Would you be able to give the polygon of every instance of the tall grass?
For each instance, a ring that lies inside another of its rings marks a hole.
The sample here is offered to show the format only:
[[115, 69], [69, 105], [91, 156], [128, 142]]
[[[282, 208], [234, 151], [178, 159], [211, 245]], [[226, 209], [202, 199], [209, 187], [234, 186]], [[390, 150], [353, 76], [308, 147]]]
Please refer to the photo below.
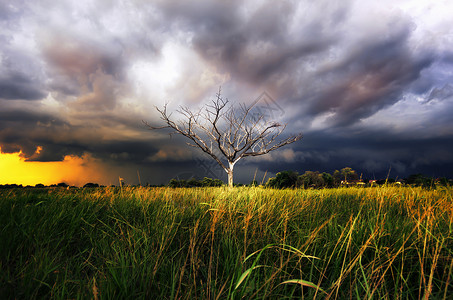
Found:
[[374, 188], [355, 188], [312, 190], [269, 190], [258, 188], [202, 188], [184, 189], [154, 188], [42, 189], [14, 189], [0, 191], [0, 298], [22, 299], [45, 298], [80, 298], [109, 299], [113, 298], [204, 299], [343, 299], [347, 298], [370, 299], [447, 299], [453, 295], [453, 205], [451, 188], [428, 190], [417, 188], [387, 186]]

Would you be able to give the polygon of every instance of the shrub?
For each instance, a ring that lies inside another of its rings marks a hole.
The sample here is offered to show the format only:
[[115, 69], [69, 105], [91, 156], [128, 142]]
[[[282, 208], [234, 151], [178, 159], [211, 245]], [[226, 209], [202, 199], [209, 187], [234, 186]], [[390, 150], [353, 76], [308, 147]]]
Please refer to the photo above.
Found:
[[293, 171], [284, 171], [277, 173], [275, 178], [270, 178], [266, 184], [266, 187], [282, 189], [285, 188], [293, 188], [298, 187], [298, 182], [299, 176], [297, 172]]

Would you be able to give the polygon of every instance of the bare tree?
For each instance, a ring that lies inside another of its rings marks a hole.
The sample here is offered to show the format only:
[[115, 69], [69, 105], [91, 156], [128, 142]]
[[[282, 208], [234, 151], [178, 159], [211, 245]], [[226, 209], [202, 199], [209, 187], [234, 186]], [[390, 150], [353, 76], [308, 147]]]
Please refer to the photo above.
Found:
[[234, 166], [241, 158], [264, 155], [279, 148], [302, 139], [302, 134], [293, 135], [281, 140], [277, 140], [287, 125], [266, 120], [264, 114], [260, 113], [256, 114], [253, 110], [257, 103], [250, 105], [241, 104], [238, 109], [228, 105], [228, 100], [221, 97], [220, 88], [215, 99], [203, 109], [193, 111], [187, 107], [180, 107], [178, 111], [184, 117], [176, 122], [171, 119], [171, 113], [168, 113], [166, 104], [162, 109], [156, 107], [166, 125], [157, 127], [144, 123], [151, 129], [162, 129], [169, 128], [173, 130], [170, 134], [180, 134], [191, 140], [188, 145], [199, 148], [213, 158], [227, 173], [229, 186], [233, 187], [233, 172]]

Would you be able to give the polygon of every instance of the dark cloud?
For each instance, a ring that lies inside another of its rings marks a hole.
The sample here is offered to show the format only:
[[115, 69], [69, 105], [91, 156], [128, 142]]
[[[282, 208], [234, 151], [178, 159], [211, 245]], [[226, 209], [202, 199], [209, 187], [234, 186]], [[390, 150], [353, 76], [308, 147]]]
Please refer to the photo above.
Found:
[[[300, 113], [309, 120], [326, 113], [330, 113], [329, 126], [348, 126], [370, 116], [384, 108], [399, 101], [402, 95], [420, 76], [421, 72], [430, 66], [436, 58], [433, 53], [414, 53], [409, 43], [416, 26], [410, 18], [402, 14], [390, 15], [386, 21], [377, 19], [377, 29], [370, 30], [370, 34], [366, 35], [358, 28], [349, 28], [348, 18], [351, 13], [350, 3], [346, 2], [339, 6], [322, 4], [311, 6], [302, 4], [298, 5], [284, 1], [274, 5], [262, 5], [248, 11], [239, 5], [211, 3], [203, 6], [196, 2], [188, 2], [181, 6], [171, 2], [166, 2], [161, 6], [168, 18], [193, 35], [192, 42], [196, 50], [203, 58], [229, 73], [235, 81], [247, 83], [252, 86], [262, 86], [271, 91], [278, 100], [287, 100], [300, 107]], [[301, 14], [298, 10], [307, 11]]]
[[[183, 3], [172, 1], [165, 1], [160, 7], [164, 13], [166, 18], [172, 21], [179, 26], [178, 30], [183, 30], [193, 35], [192, 42], [196, 50], [207, 60], [221, 67], [236, 76], [246, 77], [251, 76], [263, 76], [262, 74], [257, 75], [260, 69], [267, 69], [262, 64], [262, 57], [277, 50], [275, 46], [280, 43], [281, 51], [287, 42], [284, 31], [288, 29], [288, 21], [291, 17], [292, 9], [288, 2], [280, 2], [273, 5], [260, 5], [250, 16], [244, 15], [244, 10], [240, 3], [210, 2], [187, 2]], [[251, 65], [259, 70], [250, 70]], [[248, 70], [250, 74], [242, 74]], [[274, 61], [280, 59], [276, 57]], [[274, 56], [278, 56], [275, 52]]]
[[[46, 151], [41, 154], [47, 156], [52, 155], [53, 159], [46, 159], [46, 161], [54, 161], [63, 159], [65, 153], [57, 153], [47, 154], [47, 148], [48, 140], [57, 139], [58, 134], [63, 134], [68, 132], [69, 124], [59, 119], [55, 116], [41, 112], [36, 112], [28, 110], [2, 110], [0, 113], [0, 143], [1, 151], [5, 153], [12, 153], [21, 151], [25, 159], [36, 158], [36, 153], [38, 146], [45, 146]], [[75, 153], [72, 149], [68, 154]]]
[[[118, 163], [123, 163], [127, 162], [140, 164], [147, 163], [147, 158], [157, 152], [157, 147], [145, 139], [141, 140], [122, 140], [119, 136], [117, 140], [112, 139], [103, 141], [98, 139], [102, 133], [99, 128], [89, 126], [74, 126], [51, 115], [40, 112], [11, 110], [13, 111], [0, 111], [0, 146], [3, 153], [12, 153], [22, 151], [22, 156], [28, 161], [62, 161], [66, 155], [72, 155], [81, 156], [85, 153], [89, 153], [98, 158], [109, 161], [114, 161]], [[145, 128], [142, 128], [142, 130], [145, 135]], [[14, 130], [19, 127], [21, 130]]]
[[413, 24], [409, 22], [404, 22], [400, 20], [399, 25], [391, 32], [383, 33], [379, 36], [366, 37], [352, 47], [348, 47], [348, 52], [335, 63], [326, 68], [320, 69], [315, 75], [318, 79], [314, 89], [301, 96], [306, 108], [305, 114], [314, 117], [327, 113], [331, 115], [327, 120], [330, 127], [351, 125], [374, 114], [384, 108], [401, 100], [403, 94], [420, 76], [421, 72], [432, 64], [435, 58], [428, 54], [417, 55], [413, 53], [408, 41], [413, 30]]
[[61, 34], [55, 34], [50, 37], [46, 36], [42, 42], [42, 50], [45, 59], [50, 67], [50, 71], [53, 75], [50, 85], [54, 91], [67, 95], [77, 97], [77, 101], [72, 104], [77, 109], [113, 109], [116, 105], [120, 93], [128, 89], [124, 82], [124, 69], [125, 63], [123, 59], [123, 50], [120, 44], [108, 40], [106, 45], [73, 36], [65, 36]]
[[24, 49], [19, 49], [13, 45], [14, 37], [7, 35], [2, 36], [0, 33], [0, 99], [11, 100], [39, 100], [47, 96], [48, 92], [44, 82], [44, 77], [38, 62]]
[[[170, 19], [181, 20], [185, 30], [194, 34], [192, 41], [197, 52], [208, 61], [220, 67], [231, 74], [237, 80], [245, 80], [251, 84], [263, 84], [286, 72], [293, 72], [294, 63], [307, 56], [324, 51], [331, 42], [333, 38], [328, 29], [322, 28], [324, 24], [306, 24], [304, 20], [294, 20], [295, 6], [289, 2], [283, 1], [269, 5], [263, 4], [244, 17], [240, 5], [211, 3], [200, 10], [200, 6], [195, 3], [189, 3], [184, 6], [166, 5], [164, 9]], [[296, 23], [295, 32], [290, 33], [292, 23]], [[338, 14], [338, 10], [333, 10], [332, 14]], [[304, 25], [308, 25], [305, 29]]]
[[[145, 161], [146, 157], [158, 151], [157, 146], [150, 142], [146, 137], [149, 133], [145, 125], [139, 120], [133, 120], [131, 116], [112, 115], [107, 112], [94, 112], [92, 116], [76, 125], [72, 124], [63, 118], [54, 113], [47, 113], [35, 108], [25, 109], [4, 109], [0, 111], [0, 145], [3, 153], [9, 149], [21, 149], [25, 158], [42, 161], [56, 161], [61, 160], [67, 155], [81, 155], [86, 151], [104, 158], [114, 154], [127, 153], [129, 158], [137, 162]], [[124, 129], [139, 133], [135, 139], [122, 132]], [[38, 146], [42, 147], [41, 153], [38, 157], [35, 153]]]
[[0, 98], [8, 100], [39, 100], [45, 97], [46, 93], [42, 86], [23, 74], [19, 74], [8, 74], [5, 76], [0, 76]]
[[[85, 77], [96, 72], [97, 70], [101, 70], [103, 73], [117, 77], [121, 77], [122, 67], [123, 63], [122, 58], [122, 51], [121, 46], [112, 41], [108, 41], [107, 44], [99, 44], [93, 41], [79, 38], [76, 36], [67, 36], [60, 33], [56, 33], [43, 37], [43, 46], [42, 48], [44, 56], [48, 62], [63, 74], [69, 77]], [[80, 80], [86, 80], [86, 78], [80, 78]]]
[[423, 138], [414, 137], [410, 138], [379, 130], [374, 130], [364, 133], [357, 133], [347, 132], [334, 134], [322, 131], [307, 133], [301, 142], [292, 146], [296, 155], [293, 161], [280, 160], [276, 161], [261, 161], [258, 165], [261, 170], [274, 173], [285, 169], [297, 171], [303, 173], [308, 170], [326, 172], [332, 172], [348, 166], [356, 170], [366, 178], [385, 178], [390, 170], [391, 177], [404, 178], [411, 174], [422, 172], [431, 176], [441, 176], [452, 177], [453, 156], [449, 150], [453, 145], [453, 138], [452, 134], [441, 137]]

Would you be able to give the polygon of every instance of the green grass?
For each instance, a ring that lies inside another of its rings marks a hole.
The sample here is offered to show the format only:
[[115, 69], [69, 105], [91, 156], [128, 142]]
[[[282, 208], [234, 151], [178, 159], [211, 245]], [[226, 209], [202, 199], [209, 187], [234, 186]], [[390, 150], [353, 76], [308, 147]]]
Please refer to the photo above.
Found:
[[37, 189], [20, 189], [0, 190], [0, 299], [33, 299], [37, 298], [80, 299], [279, 299], [447, 299], [453, 295], [453, 213], [452, 188], [429, 190], [418, 188], [388, 187], [311, 190], [269, 190], [258, 188], [204, 188], [182, 189], [159, 188]]

